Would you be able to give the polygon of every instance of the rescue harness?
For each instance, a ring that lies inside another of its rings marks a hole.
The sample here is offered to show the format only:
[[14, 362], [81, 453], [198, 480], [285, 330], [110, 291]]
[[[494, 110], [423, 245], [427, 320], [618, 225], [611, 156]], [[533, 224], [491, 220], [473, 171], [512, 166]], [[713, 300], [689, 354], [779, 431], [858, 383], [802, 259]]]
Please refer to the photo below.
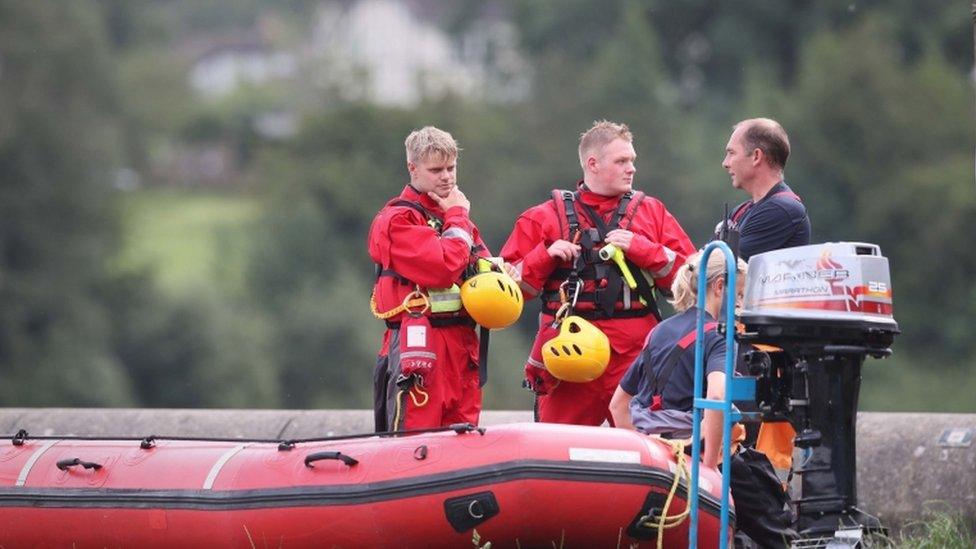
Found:
[[[575, 310], [574, 314], [588, 320], [605, 319], [637, 318], [652, 315], [660, 322], [662, 318], [656, 303], [654, 287], [636, 264], [625, 259], [627, 265], [635, 275], [637, 296], [631, 297], [630, 287], [625, 287], [622, 273], [610, 263], [599, 256], [600, 244], [604, 242], [607, 234], [614, 229], [629, 227], [634, 216], [645, 196], [642, 191], [629, 191], [621, 196], [609, 224], [591, 207], [579, 199], [579, 192], [557, 189], [552, 191], [552, 200], [560, 225], [560, 233], [564, 239], [582, 245], [581, 253], [569, 267], [560, 267], [554, 270], [539, 297], [543, 304], [543, 312], [551, 316], [556, 316], [565, 299], [561, 299], [561, 289], [569, 288], [574, 294], [573, 307], [578, 303], [592, 303], [594, 308], [587, 310]], [[576, 204], [591, 224], [591, 228], [581, 228]], [[583, 290], [584, 284], [590, 282], [592, 289]], [[634, 307], [636, 301], [640, 302], [639, 306]]]
[[[384, 321], [388, 329], [399, 330], [402, 322], [388, 320], [415, 307], [420, 307], [426, 304], [430, 311], [426, 307], [421, 314], [426, 314], [431, 327], [467, 326], [472, 328], [477, 325], [460, 306], [460, 290], [456, 285], [450, 289], [442, 291], [427, 289], [427, 296], [422, 291], [419, 285], [390, 268], [377, 263], [375, 267], [376, 281], [383, 277], [391, 277], [401, 284], [415, 287], [414, 291], [406, 296], [403, 302], [395, 308], [385, 312], [378, 311], [375, 300], [375, 292], [371, 295], [370, 306], [374, 316]], [[418, 202], [400, 198], [389, 202], [385, 208], [398, 207], [409, 208], [421, 214], [429, 226], [440, 235], [445, 221]], [[483, 387], [488, 381], [487, 367], [490, 330], [479, 326], [479, 386]], [[434, 311], [436, 302], [447, 294], [457, 301], [459, 308], [455, 311], [440, 313]], [[463, 275], [465, 279], [476, 274], [476, 266], [471, 264]], [[485, 249], [481, 244], [472, 245], [470, 252], [472, 256]]]
[[[431, 310], [428, 316], [433, 327], [464, 326], [475, 326], [474, 321], [465, 314], [461, 313], [462, 309], [445, 313], [436, 312], [438, 300], [445, 298], [460, 303], [460, 296], [459, 291], [448, 296], [428, 289], [428, 297], [431, 304]], [[414, 296], [411, 300], [406, 300], [400, 306], [385, 312], [378, 312], [375, 303], [375, 299], [371, 298], [371, 310], [376, 317], [384, 321], [388, 329], [397, 329], [401, 326], [399, 321], [388, 320], [413, 307], [420, 307], [424, 302], [418, 297]], [[397, 198], [388, 203], [386, 207], [407, 207], [421, 214], [429, 226], [439, 234], [442, 232], [443, 220], [418, 202]], [[394, 270], [377, 263], [375, 267], [375, 275], [377, 280], [382, 277], [389, 277], [395, 279], [399, 284], [416, 287], [415, 293], [422, 293], [419, 285]], [[472, 249], [473, 254], [482, 248], [479, 244]]]

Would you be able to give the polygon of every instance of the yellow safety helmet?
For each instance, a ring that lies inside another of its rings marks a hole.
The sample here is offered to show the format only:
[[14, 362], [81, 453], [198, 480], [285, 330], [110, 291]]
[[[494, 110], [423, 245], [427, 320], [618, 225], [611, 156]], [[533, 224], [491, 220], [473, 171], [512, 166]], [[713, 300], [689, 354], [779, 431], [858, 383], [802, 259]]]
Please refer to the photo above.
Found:
[[553, 376], [561, 380], [571, 382], [589, 382], [601, 376], [606, 369], [610, 358], [610, 347], [608, 337], [594, 325], [582, 318], [574, 315], [566, 317], [562, 322], [560, 332], [557, 336], [544, 343], [542, 347], [543, 361], [545, 366]]
[[469, 314], [479, 325], [491, 329], [504, 328], [514, 323], [520, 316], [523, 306], [523, 299], [521, 291], [513, 279], [507, 274], [496, 272], [485, 272], [474, 276], [465, 281], [461, 287], [460, 294], [462, 303]]

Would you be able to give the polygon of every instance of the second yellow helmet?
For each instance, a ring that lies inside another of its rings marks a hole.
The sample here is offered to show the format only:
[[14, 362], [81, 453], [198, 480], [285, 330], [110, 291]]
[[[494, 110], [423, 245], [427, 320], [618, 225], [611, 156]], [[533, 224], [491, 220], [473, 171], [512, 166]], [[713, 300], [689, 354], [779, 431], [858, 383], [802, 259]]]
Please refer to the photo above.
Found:
[[561, 380], [571, 382], [589, 382], [601, 376], [606, 369], [610, 358], [610, 346], [608, 337], [598, 328], [581, 317], [573, 315], [565, 318], [562, 322], [559, 334], [542, 345], [543, 363], [553, 376]]

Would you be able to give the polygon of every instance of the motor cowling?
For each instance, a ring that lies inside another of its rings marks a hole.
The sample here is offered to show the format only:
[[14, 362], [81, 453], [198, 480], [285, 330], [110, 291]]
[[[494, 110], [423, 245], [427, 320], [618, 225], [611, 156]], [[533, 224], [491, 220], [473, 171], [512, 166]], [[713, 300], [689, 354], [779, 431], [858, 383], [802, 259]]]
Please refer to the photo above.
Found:
[[[863, 361], [868, 355], [880, 359], [891, 354], [890, 347], [899, 330], [893, 315], [892, 288], [888, 263], [877, 245], [857, 242], [837, 242], [782, 249], [753, 256], [750, 261], [743, 308], [738, 317], [745, 329], [737, 337], [740, 343], [752, 345], [743, 357], [752, 374], [758, 376], [756, 400], [764, 419], [789, 419], [797, 434], [793, 445], [805, 449], [801, 467], [793, 467], [799, 481], [799, 494], [793, 494], [797, 512], [797, 529], [802, 538], [830, 538], [839, 527], [857, 527], [867, 531], [881, 530], [880, 521], [857, 508], [855, 439], [857, 407]], [[776, 352], [761, 351], [764, 345], [776, 348]]]

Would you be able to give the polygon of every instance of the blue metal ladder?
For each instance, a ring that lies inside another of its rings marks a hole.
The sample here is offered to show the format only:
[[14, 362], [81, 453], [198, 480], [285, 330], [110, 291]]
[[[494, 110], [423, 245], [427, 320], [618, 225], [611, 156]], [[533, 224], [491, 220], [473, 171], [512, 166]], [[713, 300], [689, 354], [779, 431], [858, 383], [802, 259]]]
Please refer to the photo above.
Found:
[[[695, 351], [694, 400], [692, 426], [691, 478], [688, 499], [690, 511], [689, 537], [688, 548], [697, 549], [698, 510], [699, 496], [698, 487], [701, 453], [701, 422], [703, 409], [720, 410], [723, 414], [722, 457], [722, 478], [719, 541], [720, 549], [728, 548], [729, 496], [731, 467], [727, 465], [730, 459], [732, 425], [745, 417], [743, 413], [733, 410], [732, 401], [754, 399], [756, 383], [754, 378], [734, 378], [735, 352], [734, 338], [735, 330], [734, 316], [736, 292], [736, 260], [727, 244], [721, 241], [712, 241], [704, 250], [698, 270], [698, 291]], [[725, 255], [727, 282], [726, 286], [725, 321], [726, 355], [725, 365], [726, 387], [724, 400], [712, 400], [701, 397], [703, 384], [703, 356], [705, 312], [705, 303], [708, 257], [717, 249]]]

